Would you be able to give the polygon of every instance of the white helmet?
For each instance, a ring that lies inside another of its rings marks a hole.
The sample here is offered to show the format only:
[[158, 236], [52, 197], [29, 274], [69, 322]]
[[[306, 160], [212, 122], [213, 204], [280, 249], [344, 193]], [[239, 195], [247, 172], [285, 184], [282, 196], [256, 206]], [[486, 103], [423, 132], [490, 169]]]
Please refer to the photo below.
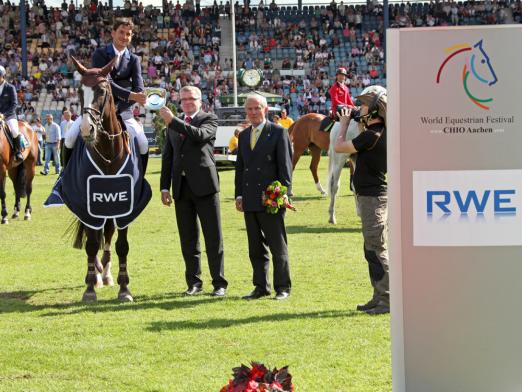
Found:
[[6, 75], [6, 70], [1, 64], [0, 67], [0, 76], [2, 76], [2, 77]]

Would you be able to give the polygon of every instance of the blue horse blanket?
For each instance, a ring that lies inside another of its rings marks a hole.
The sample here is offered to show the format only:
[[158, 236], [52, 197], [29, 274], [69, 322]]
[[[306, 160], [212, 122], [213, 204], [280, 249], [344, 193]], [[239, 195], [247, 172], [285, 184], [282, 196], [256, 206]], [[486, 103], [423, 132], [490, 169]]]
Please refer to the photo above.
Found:
[[115, 226], [119, 229], [126, 228], [146, 207], [152, 196], [151, 187], [144, 177], [136, 139], [131, 144], [131, 153], [115, 175], [105, 175], [93, 159], [82, 138], [78, 138], [70, 159], [65, 169], [56, 182], [50, 195], [44, 203], [44, 207], [59, 206], [65, 204], [71, 211], [85, 226], [98, 230], [104, 227], [107, 219], [114, 219]]

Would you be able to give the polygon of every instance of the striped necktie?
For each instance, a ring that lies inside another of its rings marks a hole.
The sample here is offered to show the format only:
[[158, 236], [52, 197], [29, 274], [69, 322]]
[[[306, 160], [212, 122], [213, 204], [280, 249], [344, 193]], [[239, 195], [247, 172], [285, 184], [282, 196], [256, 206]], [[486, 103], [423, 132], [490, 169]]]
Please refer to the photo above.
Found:
[[251, 137], [251, 147], [252, 151], [254, 149], [257, 142], [261, 133], [262, 129], [258, 128], [252, 128]]

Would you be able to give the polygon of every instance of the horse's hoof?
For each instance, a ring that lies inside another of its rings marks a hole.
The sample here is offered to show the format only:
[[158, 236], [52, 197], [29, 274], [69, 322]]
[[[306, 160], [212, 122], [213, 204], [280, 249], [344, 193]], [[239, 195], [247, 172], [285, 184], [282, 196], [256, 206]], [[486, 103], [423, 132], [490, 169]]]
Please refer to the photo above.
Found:
[[321, 194], [321, 196], [325, 196], [326, 197], [328, 195], [326, 191], [322, 191]]
[[18, 219], [19, 215], [18, 213], [13, 213], [12, 218], [13, 219]]
[[98, 288], [102, 288], [104, 286], [101, 274], [100, 273], [96, 273], [96, 282], [95, 287]]
[[110, 287], [114, 286], [114, 283], [112, 275], [108, 275], [103, 277], [102, 276], [103, 285], [106, 286], [110, 286]]
[[85, 291], [83, 295], [82, 300], [84, 302], [93, 302], [97, 301], [97, 297], [95, 292], [93, 291]]
[[1, 221], [1, 224], [8, 224], [9, 222], [7, 218], [3, 218]]
[[29, 214], [25, 214], [24, 216], [24, 220], [28, 221], [31, 220], [31, 215]]
[[334, 218], [330, 218], [328, 222], [331, 224], [335, 224], [334, 225], [336, 224], [336, 219]]
[[120, 291], [118, 294], [118, 300], [124, 302], [133, 302], [133, 298], [130, 292], [131, 291], [125, 290], [127, 291]]

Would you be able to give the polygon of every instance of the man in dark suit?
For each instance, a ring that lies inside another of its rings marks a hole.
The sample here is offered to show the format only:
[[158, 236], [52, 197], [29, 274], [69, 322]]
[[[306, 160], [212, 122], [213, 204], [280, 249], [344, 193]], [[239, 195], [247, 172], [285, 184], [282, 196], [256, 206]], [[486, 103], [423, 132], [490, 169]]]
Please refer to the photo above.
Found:
[[6, 71], [4, 67], [0, 65], [0, 113], [4, 115], [5, 122], [6, 122], [13, 138], [13, 144], [16, 161], [22, 161], [23, 157], [21, 151], [21, 141], [18, 120], [16, 115], [17, 99], [16, 90], [14, 86], [5, 80]]
[[256, 288], [243, 299], [256, 299], [270, 295], [270, 286], [268, 274], [269, 266], [269, 248], [272, 254], [274, 270], [274, 286], [276, 293], [275, 299], [280, 300], [288, 298], [291, 290], [286, 231], [284, 222], [285, 210], [281, 209], [277, 214], [266, 213], [266, 208], [262, 203], [262, 195], [268, 185], [277, 180], [289, 188], [287, 193], [291, 193], [291, 178], [292, 172], [291, 147], [287, 130], [266, 120], [268, 109], [266, 100], [263, 96], [256, 94], [249, 94], [245, 103], [246, 114], [251, 126], [240, 133], [236, 165], [235, 182], [236, 207], [238, 211], [244, 212], [249, 248], [249, 255], [253, 269], [253, 283]]
[[[92, 68], [102, 68], [116, 58], [114, 67], [110, 73], [109, 78], [118, 114], [120, 115], [132, 139], [137, 138], [144, 171], [145, 172], [148, 159], [148, 142], [142, 126], [133, 116], [132, 108], [135, 103], [144, 105], [147, 99], [144, 89], [141, 66], [139, 57], [129, 51], [128, 46], [131, 42], [134, 26], [132, 20], [125, 18], [116, 18], [113, 24], [112, 42], [95, 50], [92, 57]], [[71, 150], [79, 133], [82, 117], [80, 116], [71, 126], [65, 138], [65, 146]], [[64, 154], [70, 155], [65, 149]]]
[[212, 296], [224, 296], [228, 284], [224, 277], [224, 255], [220, 213], [219, 188], [219, 179], [213, 154], [213, 150], [217, 129], [217, 116], [201, 111], [201, 90], [192, 86], [185, 86], [180, 91], [180, 97], [183, 114], [179, 119], [166, 107], [160, 109], [159, 114], [168, 126], [162, 158], [162, 166], [160, 183], [162, 204], [170, 206], [172, 202], [171, 185], [175, 204], [176, 216], [182, 251], [186, 267], [185, 275], [188, 288], [185, 294], [193, 295], [201, 292], [203, 283], [201, 279], [201, 253], [199, 241], [199, 230], [198, 217], [202, 227], [213, 288]]

